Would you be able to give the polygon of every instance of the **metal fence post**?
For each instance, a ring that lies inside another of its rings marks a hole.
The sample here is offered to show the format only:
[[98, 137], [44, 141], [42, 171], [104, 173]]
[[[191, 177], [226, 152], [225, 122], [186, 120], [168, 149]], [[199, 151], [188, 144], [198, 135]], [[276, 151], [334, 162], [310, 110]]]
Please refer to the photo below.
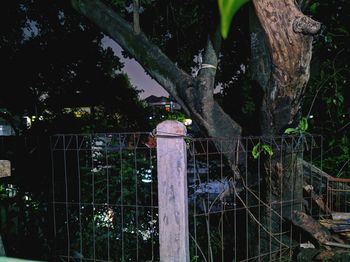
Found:
[[184, 125], [177, 121], [172, 121], [168, 120], [161, 123], [157, 126], [157, 157], [158, 179], [159, 230], [160, 258], [161, 262], [186, 262], [190, 261], [189, 254], [188, 211], [187, 178], [187, 166], [186, 145], [184, 139], [186, 133], [186, 129]]

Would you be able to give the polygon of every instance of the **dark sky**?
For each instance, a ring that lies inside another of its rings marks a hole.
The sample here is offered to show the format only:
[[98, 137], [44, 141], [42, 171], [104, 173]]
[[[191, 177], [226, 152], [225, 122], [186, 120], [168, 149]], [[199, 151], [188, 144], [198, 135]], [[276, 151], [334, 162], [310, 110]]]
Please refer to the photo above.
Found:
[[155, 81], [148, 75], [136, 60], [132, 59], [124, 58], [121, 53], [122, 49], [116, 42], [107, 36], [102, 40], [103, 45], [111, 47], [116, 55], [121, 58], [121, 60], [124, 64], [123, 71], [127, 73], [132, 83], [136, 88], [140, 90], [145, 90], [140, 94], [141, 100], [151, 95], [162, 96], [169, 96], [169, 94]]

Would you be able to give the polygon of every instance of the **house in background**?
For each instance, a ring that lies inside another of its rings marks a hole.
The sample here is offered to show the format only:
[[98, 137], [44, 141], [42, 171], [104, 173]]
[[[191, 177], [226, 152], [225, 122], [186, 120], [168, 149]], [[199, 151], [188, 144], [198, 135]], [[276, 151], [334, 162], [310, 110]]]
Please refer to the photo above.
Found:
[[145, 99], [145, 102], [151, 107], [155, 109], [157, 108], [162, 109], [163, 109], [168, 112], [173, 112], [181, 110], [181, 106], [177, 103], [171, 99], [163, 96], [159, 97], [152, 95]]

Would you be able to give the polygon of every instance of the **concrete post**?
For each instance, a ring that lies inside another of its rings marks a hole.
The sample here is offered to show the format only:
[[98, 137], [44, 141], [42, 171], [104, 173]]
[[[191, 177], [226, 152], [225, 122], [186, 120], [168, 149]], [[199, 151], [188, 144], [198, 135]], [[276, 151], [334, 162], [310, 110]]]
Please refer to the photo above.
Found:
[[188, 214], [187, 174], [187, 166], [186, 145], [183, 137], [186, 135], [186, 129], [184, 125], [177, 121], [165, 121], [158, 125], [156, 130], [157, 138], [157, 161], [158, 179], [159, 225], [160, 261], [163, 262], [190, 262], [189, 251]]

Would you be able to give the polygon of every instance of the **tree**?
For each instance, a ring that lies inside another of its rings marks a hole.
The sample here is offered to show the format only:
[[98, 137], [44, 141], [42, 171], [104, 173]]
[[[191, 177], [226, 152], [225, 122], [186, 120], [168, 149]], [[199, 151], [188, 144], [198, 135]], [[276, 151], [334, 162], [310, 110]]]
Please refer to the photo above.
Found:
[[[133, 27], [127, 20], [132, 20], [127, 13], [118, 13], [111, 4], [98, 0], [89, 1], [81, 0], [71, 0], [74, 8], [94, 22], [102, 30], [116, 41], [128, 54], [136, 59], [152, 77], [170, 93], [182, 107], [187, 115], [193, 118], [206, 135], [213, 137], [239, 137], [242, 133], [242, 127], [237, 121], [227, 114], [214, 97], [214, 92], [217, 82], [217, 69], [220, 65], [220, 60], [225, 60], [225, 54], [221, 48], [222, 44], [217, 14], [216, 1], [206, 1], [202, 5], [196, 2], [192, 4], [192, 19], [197, 21], [197, 27], [192, 28], [191, 34], [196, 35], [198, 39], [193, 46], [197, 46], [197, 51], [202, 48], [202, 65], [196, 76], [191, 75], [188, 64], [182, 63], [182, 56], [176, 59], [177, 64], [170, 59], [175, 57], [171, 51], [165, 54], [158, 46], [166, 50], [164, 42], [159, 41], [159, 46], [155, 44], [142, 32], [134, 31]], [[260, 102], [259, 118], [260, 134], [264, 136], [277, 136], [283, 134], [286, 129], [291, 126], [297, 126], [301, 117], [301, 105], [310, 74], [310, 65], [314, 35], [320, 30], [320, 23], [303, 14], [302, 10], [308, 6], [309, 1], [302, 1], [284, 0], [280, 1], [270, 0], [253, 0], [252, 3], [255, 11], [251, 12], [251, 73], [254, 81], [263, 94]], [[266, 201], [270, 202], [281, 198], [281, 187], [286, 188], [282, 198], [287, 200], [293, 195], [296, 203], [302, 201], [302, 173], [301, 166], [293, 160], [298, 158], [290, 149], [286, 149], [286, 159], [296, 167], [295, 179], [289, 171], [285, 169], [283, 186], [273, 181], [267, 181], [267, 185], [271, 185], [274, 191], [267, 194], [272, 196]], [[273, 158], [270, 163], [264, 165], [274, 172], [278, 171], [279, 160]], [[191, 3], [186, 1], [177, 4], [182, 11]], [[292, 212], [287, 211], [285, 215], [287, 219], [292, 220]], [[237, 165], [231, 155], [226, 155], [232, 164]], [[150, 1], [154, 5], [161, 9], [162, 4]], [[147, 31], [148, 24], [143, 25], [142, 20], [140, 26]], [[300, 210], [300, 205], [293, 205], [293, 209]], [[124, 1], [112, 1], [120, 5]], [[193, 52], [188, 59], [193, 59]], [[183, 70], [177, 65], [184, 65]], [[181, 24], [179, 28], [187, 27]], [[290, 186], [295, 182], [297, 186]]]

